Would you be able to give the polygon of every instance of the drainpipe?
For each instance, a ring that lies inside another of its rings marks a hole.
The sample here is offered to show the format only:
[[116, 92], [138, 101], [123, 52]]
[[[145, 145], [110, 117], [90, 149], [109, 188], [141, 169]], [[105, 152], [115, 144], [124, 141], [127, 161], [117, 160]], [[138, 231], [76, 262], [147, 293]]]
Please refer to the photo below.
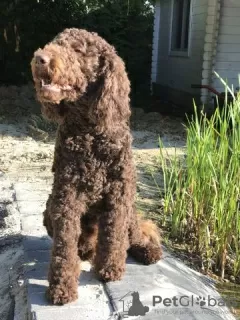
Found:
[[[205, 36], [204, 47], [203, 61], [202, 72], [202, 86], [211, 86], [213, 81], [213, 75], [216, 53], [217, 53], [218, 35], [220, 23], [220, 18], [221, 0], [208, 0], [208, 8], [206, 22]], [[210, 101], [210, 92], [206, 89], [201, 89], [201, 102], [204, 104], [208, 104]]]
[[152, 91], [152, 84], [157, 81], [158, 65], [159, 45], [160, 39], [159, 34], [160, 36], [160, 11], [161, 9], [160, 4], [160, 0], [157, 0], [155, 4], [154, 13], [154, 24], [153, 41], [152, 60], [151, 79], [151, 93]]

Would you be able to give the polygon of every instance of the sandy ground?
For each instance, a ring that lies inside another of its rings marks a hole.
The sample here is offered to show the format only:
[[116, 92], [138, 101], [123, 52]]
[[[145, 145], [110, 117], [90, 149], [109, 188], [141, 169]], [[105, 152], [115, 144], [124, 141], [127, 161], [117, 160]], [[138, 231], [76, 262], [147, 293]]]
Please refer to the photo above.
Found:
[[[160, 135], [166, 150], [169, 154], [175, 152], [175, 148], [181, 153], [185, 144], [185, 134], [181, 119], [174, 119], [167, 117], [163, 117], [156, 113], [144, 114], [143, 109], [134, 109], [131, 124], [133, 136], [133, 149], [134, 157], [137, 169], [138, 180], [137, 193], [137, 202], [138, 208], [146, 214], [157, 213], [159, 205], [159, 196], [158, 191], [151, 176], [149, 175], [148, 168], [156, 166], [157, 157], [159, 152], [158, 141]], [[28, 125], [28, 118], [24, 121], [11, 123], [6, 121], [0, 125], [0, 147], [1, 151], [0, 162], [0, 173], [5, 175], [13, 182], [21, 181], [52, 180], [51, 168], [54, 146], [54, 139], [44, 132]], [[0, 320], [13, 319], [11, 312], [14, 307], [12, 304], [16, 303], [16, 299], [24, 299], [21, 287], [21, 269], [22, 249], [20, 244], [9, 243], [11, 244], [0, 247]], [[4, 237], [9, 230], [0, 229], [0, 236]], [[20, 320], [25, 320], [23, 314]], [[18, 298], [12, 299], [13, 294]], [[159, 183], [161, 184], [161, 177], [159, 177]], [[10, 229], [15, 227], [10, 225]]]
[[[43, 168], [50, 166], [52, 161], [54, 145], [54, 139], [45, 139], [44, 135], [39, 135], [40, 130], [30, 131], [26, 122], [21, 123], [9, 124], [0, 124], [0, 146], [2, 151], [0, 161], [0, 171], [7, 173], [12, 176], [17, 172], [20, 175], [22, 175], [21, 170], [26, 170], [31, 169], [31, 175], [35, 176], [35, 169], [40, 173], [46, 169]], [[134, 109], [131, 122], [133, 138], [133, 150], [137, 166], [140, 162], [148, 163], [152, 163], [154, 157], [158, 156], [158, 140], [160, 136], [168, 153], [174, 152], [175, 148], [180, 149], [184, 147], [185, 143], [185, 132], [182, 124], [182, 120], [177, 118], [175, 119], [167, 117], [163, 117], [157, 113], [153, 113], [145, 114], [142, 109]]]
[[[133, 152], [137, 170], [138, 182], [137, 191], [137, 201], [138, 209], [147, 213], [158, 208], [159, 197], [157, 189], [152, 177], [149, 173], [149, 168], [153, 168], [157, 166], [157, 159], [159, 152], [159, 138], [160, 136], [165, 147], [164, 151], [171, 155], [176, 152], [183, 152], [185, 144], [185, 131], [182, 123], [182, 119], [176, 118], [164, 117], [157, 113], [151, 113], [145, 114], [142, 109], [134, 109], [132, 114], [131, 123], [133, 138]], [[54, 143], [54, 134], [46, 138], [46, 133], [38, 129], [31, 126], [31, 130], [29, 130], [29, 118], [23, 122], [11, 124], [0, 124], [0, 147], [2, 151], [0, 159], [0, 172], [4, 172], [11, 179], [15, 181], [35, 181], [38, 179], [46, 179], [48, 180], [52, 178], [51, 169], [51, 165], [53, 157]], [[163, 183], [161, 177], [157, 173], [155, 177], [160, 186]]]

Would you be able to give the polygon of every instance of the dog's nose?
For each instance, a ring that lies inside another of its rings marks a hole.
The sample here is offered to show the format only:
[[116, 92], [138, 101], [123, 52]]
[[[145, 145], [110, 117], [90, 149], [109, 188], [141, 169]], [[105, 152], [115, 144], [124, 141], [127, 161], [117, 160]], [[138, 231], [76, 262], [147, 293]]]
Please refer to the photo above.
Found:
[[35, 58], [36, 64], [41, 65], [45, 65], [49, 63], [50, 59], [47, 55], [41, 54], [39, 56], [38, 54]]

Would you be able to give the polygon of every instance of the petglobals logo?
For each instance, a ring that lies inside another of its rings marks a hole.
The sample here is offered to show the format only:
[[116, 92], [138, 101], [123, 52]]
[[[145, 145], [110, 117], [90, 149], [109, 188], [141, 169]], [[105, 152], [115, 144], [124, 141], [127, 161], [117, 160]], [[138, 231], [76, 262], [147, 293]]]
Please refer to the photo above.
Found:
[[145, 304], [141, 302], [139, 292], [135, 291], [130, 291], [120, 299], [119, 300], [122, 304], [122, 309], [120, 313], [121, 315], [121, 317], [126, 318], [140, 316], [145, 316], [149, 311], [149, 306], [143, 305]]
[[114, 313], [108, 320], [112, 320], [119, 319], [119, 315], [122, 318], [129, 318], [139, 316], [143, 317], [147, 316], [149, 318], [151, 317], [151, 313], [155, 313], [159, 315], [159, 319], [167, 315], [194, 314], [231, 314], [229, 307], [234, 308], [239, 304], [238, 300], [231, 299], [230, 305], [228, 304], [219, 296], [213, 296], [209, 295], [205, 296], [197, 295], [182, 295], [169, 297], [158, 295], [152, 295], [152, 301], [146, 300], [143, 293], [140, 294], [138, 291], [130, 291], [119, 299], [117, 304], [118, 308]]
[[219, 307], [227, 307], [227, 305], [224, 300], [220, 297], [215, 297], [208, 295], [206, 297], [200, 296], [195, 296], [193, 295], [189, 296], [185, 295], [181, 296], [174, 296], [170, 298], [164, 298], [161, 296], [155, 295], [154, 294], [152, 303], [154, 307], [158, 306], [159, 307], [168, 307], [172, 308], [176, 307], [194, 307], [199, 306], [200, 308]]

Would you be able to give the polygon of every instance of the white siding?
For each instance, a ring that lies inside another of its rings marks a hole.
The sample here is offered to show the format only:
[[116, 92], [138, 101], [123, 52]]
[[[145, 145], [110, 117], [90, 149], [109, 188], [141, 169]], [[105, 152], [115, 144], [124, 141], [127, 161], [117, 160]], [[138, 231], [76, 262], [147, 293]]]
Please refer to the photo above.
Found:
[[154, 23], [153, 42], [152, 61], [151, 82], [156, 82], [157, 78], [158, 57], [159, 44], [160, 18], [160, 0], [156, 1], [154, 17]]
[[[238, 74], [240, 74], [240, 0], [223, 0], [222, 4], [220, 22], [219, 36], [214, 68], [213, 68], [224, 80], [228, 79], [228, 83], [231, 87], [233, 85], [234, 89], [239, 86]], [[213, 74], [213, 85], [219, 92], [224, 91], [224, 87], [218, 78]]]
[[191, 10], [190, 41], [189, 40], [190, 48], [189, 57], [170, 56], [169, 52], [171, 32], [171, 20], [172, 0], [160, 0], [161, 7], [160, 16], [160, 29], [159, 38], [160, 44], [159, 48], [157, 76], [157, 83], [166, 86], [188, 92], [196, 93], [196, 89], [191, 89], [191, 84], [201, 84], [204, 43], [207, 15], [208, 5], [208, 0], [192, 0]]

